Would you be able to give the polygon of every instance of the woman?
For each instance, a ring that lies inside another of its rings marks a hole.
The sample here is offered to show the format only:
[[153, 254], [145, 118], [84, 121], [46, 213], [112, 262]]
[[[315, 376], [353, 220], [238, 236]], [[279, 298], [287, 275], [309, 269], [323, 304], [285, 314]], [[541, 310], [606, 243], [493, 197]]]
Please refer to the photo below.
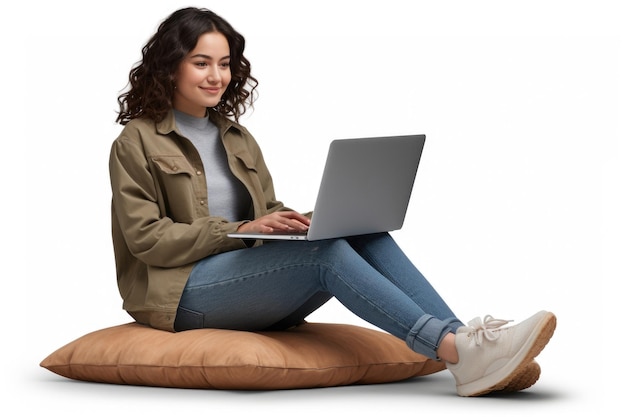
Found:
[[459, 396], [474, 396], [496, 391], [516, 391], [533, 385], [541, 370], [534, 360], [554, 332], [556, 317], [544, 310], [515, 326], [501, 327], [508, 322], [487, 316], [484, 321], [475, 318], [465, 327], [387, 233], [313, 242], [276, 242], [248, 241], [226, 237], [231, 232], [305, 231], [310, 223], [309, 217], [289, 209], [276, 199], [271, 177], [255, 138], [237, 121], [252, 103], [257, 82], [244, 55], [245, 40], [228, 22], [206, 9], [184, 8], [171, 14], [144, 47], [142, 59], [130, 72], [130, 88], [119, 97], [120, 110], [117, 121], [125, 127], [112, 146], [110, 161], [113, 237], [119, 287], [126, 311], [138, 322], [174, 332], [204, 327], [249, 330], [285, 329], [303, 322], [306, 316], [334, 297], [361, 318], [406, 341], [411, 349], [428, 357], [443, 360], [456, 379]]

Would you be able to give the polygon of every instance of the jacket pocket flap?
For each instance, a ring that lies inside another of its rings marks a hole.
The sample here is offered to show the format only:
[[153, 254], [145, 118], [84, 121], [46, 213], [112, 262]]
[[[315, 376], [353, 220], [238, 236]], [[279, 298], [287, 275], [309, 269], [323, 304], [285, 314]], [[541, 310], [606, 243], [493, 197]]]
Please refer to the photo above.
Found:
[[248, 170], [255, 171], [257, 170], [255, 162], [250, 154], [242, 152], [243, 153], [238, 153], [235, 155], [244, 165]]
[[160, 170], [167, 174], [186, 174], [193, 175], [194, 171], [195, 171], [188, 161], [184, 156], [155, 156], [151, 158], [151, 159]]

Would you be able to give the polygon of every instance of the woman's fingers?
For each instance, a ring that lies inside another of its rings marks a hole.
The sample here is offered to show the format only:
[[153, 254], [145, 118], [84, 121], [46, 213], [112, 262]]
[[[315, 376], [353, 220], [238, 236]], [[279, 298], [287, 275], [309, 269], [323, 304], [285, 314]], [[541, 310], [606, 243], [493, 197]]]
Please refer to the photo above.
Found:
[[301, 214], [293, 211], [281, 211], [279, 212], [272, 213], [250, 222], [244, 224], [239, 227], [239, 231], [250, 232], [258, 232], [267, 233], [275, 231], [306, 231], [310, 223], [309, 219]]
[[310, 220], [305, 216], [299, 213], [291, 211], [285, 211], [281, 212], [274, 213], [287, 220], [286, 224], [291, 227], [298, 230], [307, 230], [310, 223]]
[[259, 219], [260, 220], [267, 218], [268, 222], [263, 224], [276, 230], [289, 231], [304, 231], [308, 229], [308, 218], [305, 217], [295, 212], [276, 212]]

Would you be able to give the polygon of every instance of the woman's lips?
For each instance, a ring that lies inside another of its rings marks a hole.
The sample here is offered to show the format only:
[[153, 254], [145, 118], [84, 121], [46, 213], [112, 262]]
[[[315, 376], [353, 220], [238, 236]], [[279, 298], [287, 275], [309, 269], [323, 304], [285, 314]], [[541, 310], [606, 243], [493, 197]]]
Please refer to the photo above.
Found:
[[221, 90], [221, 88], [217, 87], [210, 87], [208, 88], [204, 87], [200, 87], [202, 90], [210, 94], [218, 94]]

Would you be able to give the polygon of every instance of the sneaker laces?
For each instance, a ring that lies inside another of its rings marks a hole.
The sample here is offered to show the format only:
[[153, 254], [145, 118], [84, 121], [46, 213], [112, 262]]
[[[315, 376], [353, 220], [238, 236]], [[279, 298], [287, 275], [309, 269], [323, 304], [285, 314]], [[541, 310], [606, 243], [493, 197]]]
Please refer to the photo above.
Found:
[[468, 334], [474, 337], [475, 344], [478, 346], [482, 345], [483, 337], [489, 341], [493, 341], [499, 338], [500, 333], [493, 331], [505, 325], [513, 320], [496, 319], [490, 315], [486, 315], [482, 321], [480, 317], [477, 317], [469, 321], [468, 326], [471, 330]]

